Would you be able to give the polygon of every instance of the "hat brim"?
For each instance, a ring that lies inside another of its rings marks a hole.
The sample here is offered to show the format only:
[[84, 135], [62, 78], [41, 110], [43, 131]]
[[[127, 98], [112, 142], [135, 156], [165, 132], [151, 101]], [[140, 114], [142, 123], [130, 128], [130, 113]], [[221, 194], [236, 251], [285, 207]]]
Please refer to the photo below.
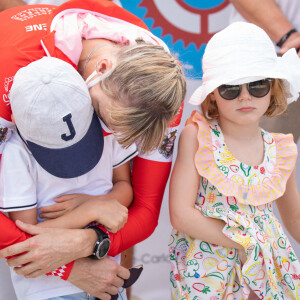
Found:
[[102, 155], [104, 144], [103, 133], [99, 118], [94, 111], [94, 113], [90, 126], [86, 134], [80, 141], [73, 145], [62, 149], [54, 149], [46, 148], [30, 141], [26, 141], [28, 147], [34, 157], [41, 167], [54, 176], [62, 178], [74, 178], [83, 175], [93, 169], [98, 163]]
[[295, 88], [290, 79], [284, 74], [280, 72], [275, 71], [271, 72], [265, 72], [264, 75], [254, 76], [252, 74], [246, 77], [233, 77], [227, 80], [215, 81], [210, 84], [203, 84], [194, 91], [190, 98], [188, 102], [193, 105], [200, 105], [205, 100], [207, 96], [222, 84], [231, 84], [235, 85], [239, 84], [243, 84], [254, 81], [259, 80], [266, 78], [276, 78], [281, 79], [285, 82], [285, 86], [289, 95], [287, 102], [289, 104], [292, 102], [297, 100], [299, 96], [300, 85], [298, 83], [299, 89]]
[[284, 87], [289, 95], [287, 99], [288, 104], [299, 99], [300, 83], [298, 79], [300, 76], [300, 69], [299, 67], [300, 61], [295, 49], [290, 49], [281, 57], [277, 57], [272, 64], [258, 64], [256, 68], [251, 67], [251, 62], [242, 66], [238, 65], [233, 73], [232, 69], [227, 73], [223, 70], [218, 70], [217, 74], [222, 74], [219, 76], [210, 74], [209, 80], [203, 80], [201, 86], [196, 89], [189, 100], [189, 103], [193, 105], [200, 105], [210, 93], [214, 91], [218, 87], [223, 84], [242, 84], [253, 81], [260, 80], [264, 78], [276, 78], [284, 80]]

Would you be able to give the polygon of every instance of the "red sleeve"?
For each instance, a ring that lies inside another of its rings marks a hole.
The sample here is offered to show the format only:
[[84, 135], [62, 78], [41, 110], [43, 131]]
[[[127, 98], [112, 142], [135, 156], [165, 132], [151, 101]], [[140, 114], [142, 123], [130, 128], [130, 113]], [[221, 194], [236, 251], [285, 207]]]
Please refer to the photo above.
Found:
[[64, 265], [53, 271], [46, 274], [48, 276], [54, 276], [58, 277], [63, 280], [67, 280], [72, 270], [73, 266], [75, 262], [76, 261], [73, 261], [69, 263], [65, 265]]
[[144, 240], [152, 234], [157, 225], [164, 192], [171, 168], [172, 160], [172, 153], [177, 130], [182, 116], [183, 104], [178, 113], [169, 126], [169, 133], [166, 137], [161, 147], [155, 153], [148, 157], [136, 157], [133, 162], [132, 181], [134, 196], [134, 200], [129, 210], [128, 221], [122, 229], [116, 233], [110, 233], [111, 245], [108, 255], [114, 256], [120, 253], [138, 243]]
[[17, 227], [13, 221], [6, 216], [4, 214], [0, 213], [0, 225], [1, 229], [0, 240], [0, 250], [4, 248], [13, 244], [21, 242], [25, 240], [30, 237], [32, 237], [30, 235], [23, 232]]

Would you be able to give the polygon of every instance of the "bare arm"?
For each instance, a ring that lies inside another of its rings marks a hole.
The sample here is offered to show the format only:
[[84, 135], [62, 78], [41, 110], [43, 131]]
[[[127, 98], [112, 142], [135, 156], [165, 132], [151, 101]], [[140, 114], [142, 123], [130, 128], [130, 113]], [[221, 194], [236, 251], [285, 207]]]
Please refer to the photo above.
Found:
[[94, 221], [98, 222], [106, 227], [108, 231], [112, 232], [116, 232], [123, 227], [127, 220], [128, 214], [127, 208], [120, 204], [117, 200], [113, 199], [100, 199], [92, 198], [68, 213], [61, 216], [55, 219], [47, 220], [38, 224], [37, 227], [48, 228], [62, 228], [77, 229], [82, 228], [86, 226], [90, 223]]
[[283, 222], [286, 228], [296, 241], [300, 244], [300, 233], [299, 229], [300, 223], [300, 198], [296, 182], [296, 173], [294, 169], [287, 183], [286, 190], [283, 196], [276, 200], [276, 204]]
[[131, 183], [131, 177], [130, 162], [127, 162], [116, 168], [114, 168], [113, 173], [113, 183], [114, 187], [110, 193], [110, 197], [118, 200], [120, 204], [121, 204], [126, 207], [130, 206], [133, 200], [133, 191]]
[[[265, 1], [257, 0], [230, 0], [231, 2], [243, 17], [248, 21], [257, 25], [265, 30], [272, 40], [276, 43], [290, 30], [294, 27], [285, 16], [277, 5], [274, 0], [263, 0]], [[291, 35], [282, 48], [280, 52], [283, 54], [290, 48], [300, 48], [300, 34], [296, 32]]]
[[133, 199], [133, 193], [131, 184], [130, 179], [130, 166], [129, 161], [119, 167], [114, 169], [113, 176], [113, 183], [114, 185], [112, 189], [108, 194], [95, 196], [84, 194], [72, 194], [64, 195], [55, 199], [55, 204], [43, 207], [41, 209], [40, 217], [47, 219], [55, 219], [73, 210], [77, 207], [84, 203], [93, 199], [104, 200], [112, 199], [116, 199], [118, 202], [126, 207], [129, 207]]
[[37, 210], [36, 208], [32, 208], [27, 210], [10, 212], [8, 214], [10, 218], [10, 219], [14, 221], [19, 220], [25, 223], [32, 224], [37, 224]]
[[25, 5], [27, 4], [20, 0], [0, 0], [0, 11], [4, 11], [3, 10], [18, 6]]
[[[61, 215], [55, 219], [47, 220], [37, 225], [40, 227], [47, 228], [82, 228], [91, 222], [96, 221], [106, 227], [109, 232], [116, 232], [121, 228], [122, 228], [127, 220], [128, 212], [127, 207], [131, 204], [133, 197], [133, 193], [130, 180], [130, 164], [128, 162], [114, 169], [113, 176], [113, 183], [114, 185], [112, 190], [108, 195], [93, 196], [77, 194], [78, 198], [80, 198], [84, 201], [81, 205], [77, 206], [77, 201], [74, 197], [74, 195], [68, 195], [67, 200], [63, 202], [50, 206], [50, 208], [44, 207], [42, 211], [47, 211], [51, 213], [53, 218], [54, 214], [58, 215], [60, 213]], [[66, 201], [70, 204], [69, 210], [63, 210], [63, 206], [67, 204]], [[72, 208], [72, 201], [76, 202], [74, 208]], [[40, 215], [48, 217], [45, 213]], [[53, 209], [58, 209], [58, 212], [53, 211]]]
[[178, 230], [185, 233], [194, 238], [226, 247], [242, 249], [243, 247], [226, 237], [222, 232], [225, 222], [216, 219], [205, 217], [199, 210], [194, 207], [200, 179], [194, 163], [194, 157], [198, 147], [197, 136], [198, 129], [194, 124], [190, 124], [183, 129], [179, 142], [178, 154], [171, 177], [170, 186], [170, 215], [172, 226]]

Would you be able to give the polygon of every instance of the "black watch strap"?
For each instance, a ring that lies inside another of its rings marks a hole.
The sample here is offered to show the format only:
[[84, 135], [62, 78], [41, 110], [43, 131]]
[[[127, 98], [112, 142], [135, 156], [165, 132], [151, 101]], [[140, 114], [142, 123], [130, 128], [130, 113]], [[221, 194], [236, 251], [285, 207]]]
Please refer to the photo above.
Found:
[[98, 238], [94, 246], [93, 253], [90, 257], [94, 259], [100, 259], [104, 257], [107, 253], [109, 249], [110, 245], [110, 240], [108, 234], [101, 229], [95, 226], [90, 226], [92, 227], [88, 227], [88, 229], [93, 229], [96, 233], [98, 237]]
[[293, 33], [297, 32], [298, 31], [294, 28], [293, 28], [284, 35], [282, 37], [276, 44], [277, 46], [281, 48], [286, 41]]

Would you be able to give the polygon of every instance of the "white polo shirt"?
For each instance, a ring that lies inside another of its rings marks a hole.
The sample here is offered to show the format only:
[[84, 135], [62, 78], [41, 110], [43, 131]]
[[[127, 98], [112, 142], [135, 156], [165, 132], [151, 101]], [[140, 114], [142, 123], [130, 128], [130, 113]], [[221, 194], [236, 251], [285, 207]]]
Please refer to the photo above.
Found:
[[[55, 177], [44, 170], [35, 160], [17, 133], [13, 133], [9, 143], [5, 145], [0, 167], [0, 209], [4, 211], [14, 211], [30, 209], [36, 207], [39, 215], [40, 209], [42, 207], [54, 204], [54, 199], [62, 195], [67, 194], [80, 193], [92, 195], [101, 195], [109, 193], [113, 186], [112, 182], [113, 168], [120, 166], [137, 155], [137, 150], [135, 144], [126, 149], [122, 148], [113, 135], [109, 131], [102, 121], [101, 123], [104, 134], [104, 147], [102, 156], [98, 164], [89, 172], [84, 175], [75, 178], [67, 179]], [[13, 270], [11, 273], [13, 283], [18, 299], [27, 300], [39, 300], [81, 292], [82, 291], [70, 283], [53, 276], [43, 276], [33, 279], [28, 279], [18, 275]], [[120, 263], [120, 255], [113, 258]], [[44, 221], [38, 217], [39, 222]]]

